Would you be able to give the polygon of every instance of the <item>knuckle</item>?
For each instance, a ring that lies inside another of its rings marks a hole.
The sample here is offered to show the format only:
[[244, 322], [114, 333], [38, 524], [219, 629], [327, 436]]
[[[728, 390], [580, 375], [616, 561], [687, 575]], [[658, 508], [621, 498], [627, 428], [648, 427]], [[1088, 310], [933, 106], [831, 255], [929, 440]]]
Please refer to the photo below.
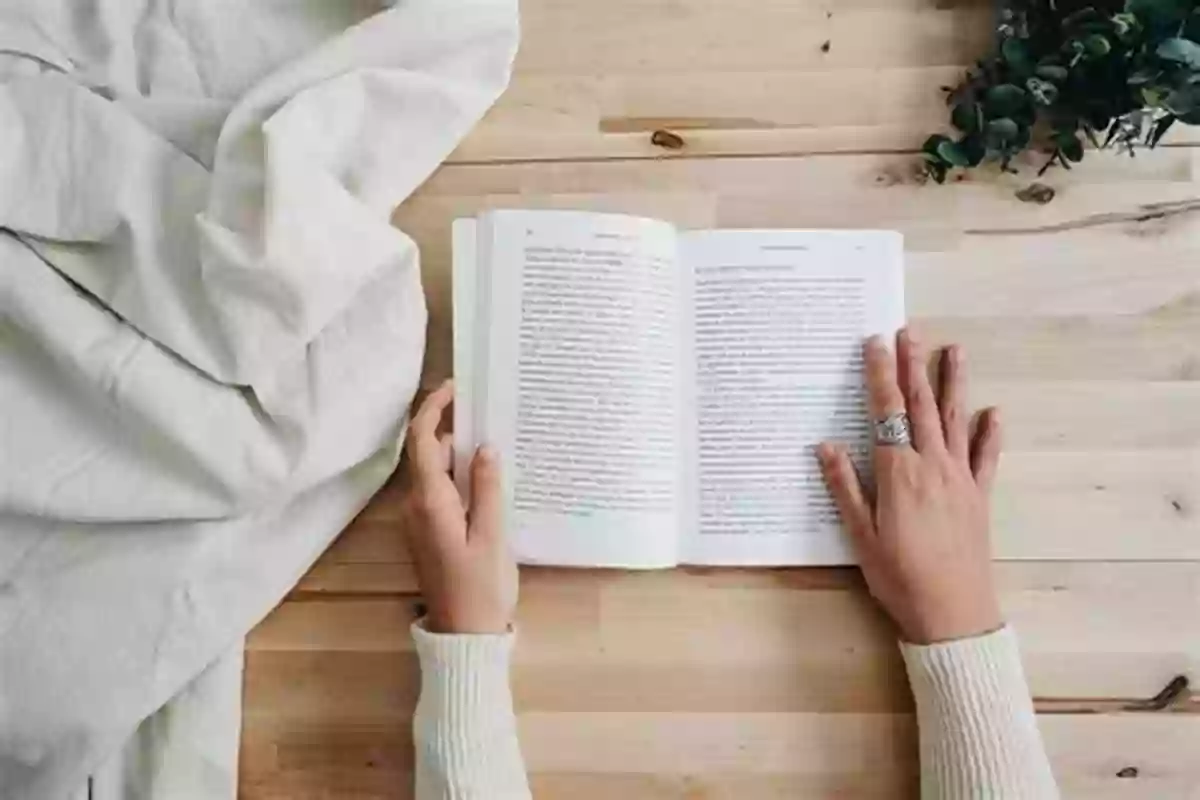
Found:
[[921, 465], [919, 459], [905, 459], [899, 472], [899, 482], [905, 487], [910, 489], [919, 488], [923, 482], [923, 477]]

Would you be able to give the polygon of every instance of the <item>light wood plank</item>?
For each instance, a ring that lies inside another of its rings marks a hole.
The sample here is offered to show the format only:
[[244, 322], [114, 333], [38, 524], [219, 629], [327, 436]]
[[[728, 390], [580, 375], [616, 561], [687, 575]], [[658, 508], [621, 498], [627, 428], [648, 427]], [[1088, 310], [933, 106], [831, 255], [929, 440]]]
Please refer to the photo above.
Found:
[[[915, 150], [927, 136], [948, 126], [943, 86], [956, 84], [967, 66], [991, 51], [994, 43], [995, 8], [987, 2], [863, 2], [859, 1], [722, 3], [709, 0], [641, 0], [635, 3], [563, 1], [523, 4], [523, 44], [510, 90], [451, 158], [455, 161], [540, 160], [686, 157], [738, 154], [845, 152]], [[686, 141], [681, 151], [666, 151], [649, 141], [656, 128], [672, 129]], [[1195, 141], [1191, 131], [1177, 131], [1169, 141]]]
[[[812, 798], [822, 800], [851, 796], [895, 799], [916, 797], [915, 726], [908, 715], [868, 714], [813, 715], [799, 714], [607, 713], [523, 714], [520, 721], [523, 746], [538, 798], [647, 798]], [[1140, 800], [1148, 797], [1184, 800], [1197, 797], [1200, 769], [1192, 745], [1200, 733], [1200, 715], [1042, 715], [1039, 721], [1064, 798], [1083, 800]], [[396, 724], [356, 724], [337, 729], [334, 741], [320, 728], [280, 730], [260, 720], [247, 725], [249, 763], [243, 769], [242, 796], [251, 800], [341, 797], [412, 798], [411, 735], [407, 726]], [[1137, 778], [1121, 778], [1116, 774], [1128, 766], [1138, 769]]]
[[[992, 505], [994, 548], [997, 558], [1022, 558], [1090, 560], [1195, 559], [1200, 555], [1200, 504], [1200, 448], [1184, 449], [1109, 449], [1052, 451], [1010, 450], [1004, 455]], [[1006, 410], [1007, 429], [1014, 427]]]
[[[967, 352], [971, 379], [991, 382], [1040, 381], [1138, 381], [1159, 382], [1200, 380], [1200, 314], [1153, 314], [1141, 315], [1112, 315], [999, 318], [986, 316], [924, 317], [915, 325], [931, 346], [955, 342]], [[996, 336], [996, 330], [1003, 328], [1004, 336]]]
[[[519, 618], [521, 633], [514, 678], [523, 710], [701, 710], [894, 711], [909, 704], [892, 632], [869, 599], [856, 570], [703, 570], [645, 573], [526, 569]], [[1138, 698], [1154, 696], [1174, 675], [1200, 672], [1200, 631], [1194, 623], [1200, 607], [1200, 563], [1005, 563], [996, 568], [1004, 608], [1019, 633], [1033, 694], [1047, 699]], [[350, 670], [364, 654], [370, 663], [391, 663], [381, 656], [412, 654], [407, 628], [415, 615], [412, 597], [318, 598], [285, 603], [256, 629], [247, 646], [251, 654], [346, 654]]]

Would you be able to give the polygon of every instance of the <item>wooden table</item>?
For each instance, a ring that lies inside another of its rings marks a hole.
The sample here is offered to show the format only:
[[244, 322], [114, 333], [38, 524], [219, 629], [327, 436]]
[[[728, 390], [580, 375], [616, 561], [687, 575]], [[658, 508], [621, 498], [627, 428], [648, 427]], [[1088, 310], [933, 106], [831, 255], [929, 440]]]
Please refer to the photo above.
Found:
[[[946, 119], [940, 91], [991, 42], [991, 4], [940, 0], [525, 0], [523, 47], [511, 90], [455, 155], [396, 216], [421, 244], [432, 315], [428, 382], [449, 374], [449, 223], [495, 204], [615, 209], [664, 216], [686, 225], [895, 228], [907, 236], [909, 313], [930, 340], [963, 342], [971, 356], [975, 398], [1004, 406], [1009, 442], [995, 505], [996, 550], [1007, 561], [997, 566], [1008, 615], [1019, 630], [1047, 744], [1065, 793], [1072, 798], [1200, 798], [1200, 703], [1185, 700], [1171, 712], [1122, 711], [1132, 699], [1154, 695], [1177, 673], [1200, 679], [1200, 199], [1197, 153], [1184, 139], [1134, 159], [1090, 153], [1083, 167], [1046, 175], [1058, 196], [1043, 207], [1013, 197], [1032, 177], [977, 176], [942, 188], [913, 180], [911, 152]], [[892, 798], [916, 796], [917, 770], [911, 704], [893, 642], [853, 570], [683, 571], [647, 575], [525, 570], [514, 681], [528, 763], [538, 798], [649, 800], [715, 798]], [[411, 796], [411, 713], [420, 681], [407, 630], [417, 589], [396, 521], [397, 488], [386, 489], [249, 640], [242, 780], [244, 798], [398, 798]], [[649, 142], [660, 127], [680, 134], [682, 150], [666, 150]]]

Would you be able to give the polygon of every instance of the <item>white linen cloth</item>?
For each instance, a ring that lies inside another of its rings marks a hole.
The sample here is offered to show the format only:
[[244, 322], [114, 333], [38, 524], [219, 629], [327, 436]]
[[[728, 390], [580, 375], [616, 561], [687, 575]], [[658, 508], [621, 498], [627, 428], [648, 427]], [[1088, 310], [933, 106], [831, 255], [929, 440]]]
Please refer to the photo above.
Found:
[[[0, 400], [0, 798], [207, 797], [231, 794], [236, 745], [203, 733], [236, 728], [241, 637], [273, 607], [389, 475], [422, 363], [426, 319], [415, 243], [388, 223], [391, 211], [435, 169], [507, 85], [518, 36], [517, 0], [0, 0]], [[140, 724], [181, 692], [181, 697], [130, 738]]]

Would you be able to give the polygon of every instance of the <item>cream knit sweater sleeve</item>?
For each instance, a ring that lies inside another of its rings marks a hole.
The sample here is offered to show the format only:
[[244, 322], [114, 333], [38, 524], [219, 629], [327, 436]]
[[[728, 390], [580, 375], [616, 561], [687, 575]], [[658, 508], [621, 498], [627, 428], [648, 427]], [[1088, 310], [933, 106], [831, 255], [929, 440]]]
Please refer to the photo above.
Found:
[[965, 640], [927, 646], [901, 645], [916, 703], [920, 742], [921, 794], [923, 800], [1051, 800], [1060, 797], [1039, 732], [1014, 633], [1008, 626], [990, 634]]
[[[973, 639], [924, 647], [901, 645], [916, 700], [919, 727], [923, 800], [1052, 800], [1059, 796], [1041, 741], [1013, 633], [1008, 629]], [[417, 623], [412, 630], [422, 669], [422, 689], [414, 721], [417, 800], [529, 800], [530, 795], [519, 745], [509, 679], [509, 662], [515, 636], [462, 636], [430, 634]]]
[[421, 691], [413, 722], [416, 763], [416, 800], [527, 800], [531, 797], [519, 744], [509, 678], [509, 666], [515, 635], [440, 635], [427, 632], [419, 621], [411, 627], [422, 673]]

